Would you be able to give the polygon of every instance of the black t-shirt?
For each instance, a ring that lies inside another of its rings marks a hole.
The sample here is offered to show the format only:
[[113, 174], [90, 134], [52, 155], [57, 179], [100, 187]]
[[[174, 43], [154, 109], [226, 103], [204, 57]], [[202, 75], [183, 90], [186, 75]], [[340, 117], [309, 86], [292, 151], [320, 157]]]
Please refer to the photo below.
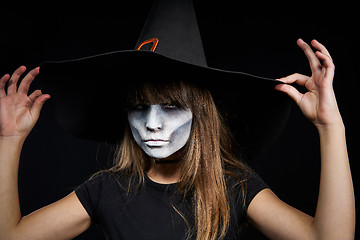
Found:
[[[149, 240], [185, 240], [188, 228], [183, 218], [175, 211], [174, 207], [183, 214], [186, 220], [191, 225], [194, 221], [191, 197], [184, 197], [179, 194], [173, 194], [176, 188], [176, 184], [160, 184], [153, 181], [145, 175], [145, 184], [137, 190], [128, 192], [128, 182], [124, 176], [119, 174], [102, 173], [80, 185], [75, 191], [77, 196], [94, 223], [101, 226], [107, 240], [140, 240], [144, 239]], [[234, 179], [228, 182], [228, 189], [231, 193], [230, 200], [231, 216], [229, 229], [225, 239], [229, 240], [234, 239], [238, 239], [239, 231], [239, 225], [246, 220], [246, 211], [244, 208], [241, 185], [236, 183]], [[247, 186], [246, 209], [257, 193], [268, 187], [260, 178], [250, 173], [247, 179]]]

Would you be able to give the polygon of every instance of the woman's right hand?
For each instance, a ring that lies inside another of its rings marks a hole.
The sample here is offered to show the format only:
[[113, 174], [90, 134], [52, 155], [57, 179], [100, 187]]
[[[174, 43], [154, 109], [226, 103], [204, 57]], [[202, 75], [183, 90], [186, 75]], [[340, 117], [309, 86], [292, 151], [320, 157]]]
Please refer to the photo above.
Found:
[[[4, 75], [0, 80], [0, 138], [9, 137], [16, 137], [24, 141], [38, 120], [44, 102], [50, 98], [50, 95], [46, 94], [42, 94], [41, 90], [36, 90], [28, 96], [29, 87], [34, 79], [39, 73], [39, 67], [32, 70], [24, 77], [17, 89], [17, 83], [20, 77], [26, 70], [26, 66], [21, 66], [15, 71], [11, 77], [9, 74]], [[5, 86], [8, 81], [7, 91], [5, 91]]]
[[[28, 96], [29, 87], [34, 79], [39, 73], [39, 68], [35, 68], [24, 77], [18, 89], [17, 84], [20, 77], [26, 70], [25, 66], [20, 66], [11, 77], [7, 74], [0, 78], [0, 217], [0, 239], [72, 239], [86, 230], [91, 224], [91, 218], [77, 197], [74, 191], [66, 197], [52, 204], [42, 208], [26, 216], [22, 217], [19, 205], [18, 192], [18, 168], [21, 149], [20, 144], [22, 144], [36, 123], [39, 117], [41, 109], [45, 101], [51, 97], [47, 94], [43, 94], [38, 89]], [[7, 91], [5, 91], [5, 85], [9, 81]]]

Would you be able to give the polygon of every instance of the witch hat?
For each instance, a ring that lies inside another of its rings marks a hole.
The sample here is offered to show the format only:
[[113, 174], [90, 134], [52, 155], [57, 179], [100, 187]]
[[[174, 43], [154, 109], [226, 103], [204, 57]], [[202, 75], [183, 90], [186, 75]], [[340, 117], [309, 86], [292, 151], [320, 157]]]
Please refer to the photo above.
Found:
[[127, 118], [124, 109], [126, 92], [140, 82], [165, 81], [187, 81], [210, 91], [218, 108], [226, 114], [226, 118], [232, 132], [244, 152], [249, 159], [254, 157], [273, 142], [279, 135], [286, 123], [289, 113], [290, 105], [289, 98], [282, 93], [274, 90], [274, 86], [280, 82], [276, 80], [260, 77], [245, 73], [229, 71], [208, 67], [194, 10], [192, 0], [155, 0], [134, 50], [118, 51], [103, 54], [79, 59], [57, 62], [47, 62], [41, 65], [41, 69], [39, 77], [44, 91], [51, 94], [54, 102], [56, 119], [60, 125], [72, 134], [80, 138], [113, 143], [118, 142], [122, 138], [124, 122]]

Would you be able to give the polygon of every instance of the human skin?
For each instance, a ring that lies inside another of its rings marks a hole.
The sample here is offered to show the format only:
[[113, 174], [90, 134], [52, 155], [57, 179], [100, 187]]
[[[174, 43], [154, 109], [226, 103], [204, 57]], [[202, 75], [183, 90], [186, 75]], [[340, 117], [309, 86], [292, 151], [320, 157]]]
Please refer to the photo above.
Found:
[[[261, 231], [271, 239], [344, 239], [354, 239], [355, 227], [355, 203], [353, 186], [346, 145], [345, 128], [337, 104], [332, 85], [335, 67], [329, 52], [322, 44], [315, 40], [311, 40], [311, 45], [318, 51], [314, 52], [303, 39], [298, 39], [297, 44], [304, 52], [309, 62], [312, 74], [310, 77], [298, 73], [278, 79], [285, 83], [277, 85], [275, 89], [288, 94], [296, 103], [304, 114], [317, 128], [320, 140], [321, 168], [319, 194], [315, 216], [312, 217], [288, 205], [277, 198], [273, 192], [267, 189], [259, 193], [250, 204], [248, 210], [249, 220]], [[296, 83], [305, 87], [308, 91], [301, 94], [297, 89], [290, 85], [292, 83]]]
[[[282, 201], [270, 190], [266, 189], [257, 194], [251, 202], [247, 210], [247, 215], [250, 222], [271, 239], [312, 239], [343, 240], [354, 239], [355, 225], [355, 205], [354, 194], [346, 146], [345, 129], [338, 108], [332, 86], [334, 71], [334, 65], [327, 49], [315, 39], [310, 43], [317, 51], [313, 51], [309, 45], [300, 39], [296, 42], [304, 52], [309, 61], [312, 76], [307, 76], [300, 74], [294, 74], [279, 80], [285, 83], [277, 85], [276, 89], [289, 95], [298, 105], [304, 114], [317, 128], [320, 140], [321, 164], [321, 172], [319, 194], [315, 216], [312, 217], [288, 205]], [[38, 90], [27, 96], [30, 84], [39, 72], [39, 68], [35, 68], [26, 75], [18, 88], [16, 84], [20, 77], [26, 71], [23, 66], [16, 70], [12, 76], [6, 74], [0, 80], [0, 239], [14, 240], [51, 239], [71, 239], [83, 232], [91, 225], [91, 219], [73, 191], [66, 197], [27, 216], [22, 217], [20, 211], [17, 182], [19, 160], [23, 143], [38, 119], [43, 104], [50, 96]], [[155, 182], [160, 179], [162, 183], [170, 183], [177, 180], [176, 165], [154, 164], [159, 170], [150, 176]], [[289, 83], [296, 83], [304, 86], [309, 90], [305, 93], [298, 92]], [[7, 92], [5, 90], [5, 82], [9, 82]]]
[[173, 104], [158, 104], [149, 106], [142, 105], [136, 106], [128, 112], [128, 120], [134, 138], [137, 143], [148, 156], [159, 159], [167, 158], [182, 148], [186, 143], [190, 135], [192, 122], [192, 114], [191, 110], [187, 108], [185, 109], [179, 107]]

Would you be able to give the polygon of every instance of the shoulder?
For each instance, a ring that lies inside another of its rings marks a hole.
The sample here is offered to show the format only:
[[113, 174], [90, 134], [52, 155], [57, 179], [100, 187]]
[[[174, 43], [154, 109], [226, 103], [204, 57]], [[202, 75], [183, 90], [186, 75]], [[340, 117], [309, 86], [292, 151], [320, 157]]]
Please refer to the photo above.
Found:
[[103, 171], [94, 175], [89, 179], [75, 189], [75, 193], [81, 203], [88, 213], [91, 218], [96, 221], [96, 216], [98, 212], [102, 205], [112, 201], [114, 199], [119, 197], [125, 196], [127, 192], [126, 177], [121, 173], [116, 173], [109, 171]]
[[261, 177], [252, 170], [246, 170], [244, 171], [238, 171], [234, 173], [228, 175], [228, 179], [227, 184], [231, 195], [237, 199], [240, 197], [242, 201], [246, 208], [250, 205], [251, 202], [258, 193], [265, 189], [268, 189], [269, 187]]
[[254, 172], [249, 172], [246, 180], [247, 188], [247, 200], [246, 204], [248, 207], [250, 203], [256, 195], [260, 192], [265, 189], [268, 189], [269, 187], [265, 182], [259, 175]]
[[115, 193], [119, 194], [123, 193], [127, 191], [127, 179], [125, 175], [121, 172], [113, 172], [106, 170], [107, 171], [102, 171], [95, 174], [75, 189], [75, 193], [79, 198], [81, 200], [85, 199], [94, 203], [100, 200], [100, 198], [105, 198], [114, 194]]

